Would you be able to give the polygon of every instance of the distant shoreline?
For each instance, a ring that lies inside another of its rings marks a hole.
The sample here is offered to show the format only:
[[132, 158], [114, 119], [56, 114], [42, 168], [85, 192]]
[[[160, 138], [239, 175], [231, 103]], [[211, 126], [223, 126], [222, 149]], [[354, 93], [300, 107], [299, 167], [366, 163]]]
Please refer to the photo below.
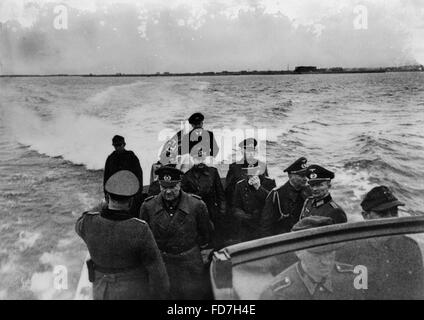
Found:
[[288, 75], [311, 74], [309, 75], [318, 74], [354, 74], [375, 73], [398, 72], [423, 72], [424, 68], [421, 66], [414, 66], [414, 68], [408, 67], [411, 69], [405, 69], [405, 67], [394, 67], [374, 69], [359, 68], [346, 70], [347, 69], [332, 68], [339, 70], [325, 69], [319, 69], [315, 71], [308, 71], [304, 72], [300, 71], [233, 71], [211, 72], [180, 73], [172, 73], [168, 72], [151, 74], [127, 74], [123, 73], [109, 74], [44, 74], [46, 75], [38, 74], [15, 74], [17, 75], [12, 74], [0, 75], [0, 78], [29, 77], [182, 77], [205, 76], [232, 76], [255, 75]]

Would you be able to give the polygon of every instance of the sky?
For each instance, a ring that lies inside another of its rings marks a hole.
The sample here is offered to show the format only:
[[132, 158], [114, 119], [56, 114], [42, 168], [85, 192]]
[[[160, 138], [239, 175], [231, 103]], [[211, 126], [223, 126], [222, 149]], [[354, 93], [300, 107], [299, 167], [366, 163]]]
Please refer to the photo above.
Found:
[[51, 0], [0, 0], [0, 74], [98, 73], [118, 73], [193, 72], [251, 70], [287, 70], [299, 65], [312, 65], [320, 67], [380, 67], [413, 64], [424, 64], [424, 1], [418, 0], [195, 0]]

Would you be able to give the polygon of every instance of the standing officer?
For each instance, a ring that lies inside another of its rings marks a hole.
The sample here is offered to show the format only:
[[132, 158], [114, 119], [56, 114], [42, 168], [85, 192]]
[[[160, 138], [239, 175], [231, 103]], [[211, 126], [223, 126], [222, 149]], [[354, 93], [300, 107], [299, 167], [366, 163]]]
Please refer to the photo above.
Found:
[[[337, 244], [323, 246], [296, 251], [296, 255], [300, 260], [289, 267], [275, 277], [262, 293], [260, 298], [264, 300], [352, 300], [363, 299], [363, 294], [361, 290], [357, 290], [354, 286], [355, 277], [354, 266], [335, 261], [336, 250], [339, 246]], [[311, 216], [301, 220], [293, 227], [292, 231], [297, 231], [326, 226], [334, 223], [331, 218], [318, 216]]]
[[301, 157], [283, 171], [288, 173], [289, 180], [282, 186], [271, 191], [268, 196], [261, 216], [261, 232], [263, 237], [289, 232], [292, 228], [299, 220], [300, 215], [304, 202], [309, 195], [310, 191], [306, 183], [307, 182], [306, 175], [307, 160], [305, 157]]
[[[143, 180], [143, 172], [138, 158], [133, 151], [127, 150], [125, 148], [126, 145], [124, 137], [116, 135], [112, 138], [112, 144], [115, 149], [108, 157], [105, 164], [104, 173], [103, 183], [104, 187], [109, 178], [115, 173], [121, 170], [127, 170], [132, 172], [137, 178], [139, 182], [140, 189], [139, 190], [134, 198], [132, 207], [130, 211], [135, 218], [138, 214], [139, 209], [144, 199], [142, 194]], [[106, 196], [106, 190], [105, 193]]]
[[308, 178], [308, 182], [313, 195], [306, 200], [301, 213], [300, 219], [310, 216], [323, 216], [332, 218], [335, 223], [342, 223], [347, 222], [347, 218], [343, 209], [333, 201], [329, 190], [331, 187], [331, 180], [335, 177], [334, 173], [318, 165], [310, 165], [306, 171], [306, 177]]
[[105, 188], [108, 195], [108, 207], [103, 209], [99, 212], [85, 212], [76, 223], [76, 232], [84, 241], [87, 245], [91, 258], [87, 263], [89, 272], [89, 278], [93, 285], [93, 299], [98, 300], [137, 299], [164, 299], [168, 297], [169, 287], [169, 281], [164, 263], [151, 231], [147, 223], [130, 215], [129, 210], [133, 197], [139, 189], [139, 183], [137, 178], [131, 171], [123, 170], [115, 173], [106, 181]]
[[274, 180], [260, 174], [260, 170], [257, 166], [252, 168], [243, 168], [243, 171], [246, 171], [246, 178], [245, 178], [236, 183], [233, 203], [234, 207], [233, 214], [238, 222], [239, 240], [242, 242], [252, 240], [260, 237], [261, 236], [259, 228], [260, 223], [261, 213], [265, 204], [265, 200], [269, 193], [276, 185]]
[[205, 152], [207, 156], [215, 157], [219, 153], [219, 148], [214, 136], [213, 132], [203, 129], [204, 121], [204, 115], [200, 113], [195, 113], [190, 116], [188, 120], [192, 128], [188, 134], [184, 134], [181, 130], [167, 142], [165, 144], [161, 151], [160, 160], [163, 164], [172, 163], [177, 156], [192, 154], [193, 148], [196, 153], [200, 148]]
[[229, 169], [227, 173], [225, 190], [227, 205], [229, 208], [233, 207], [234, 192], [236, 183], [242, 179], [246, 178], [246, 171], [242, 170], [245, 168], [259, 168], [258, 174], [268, 176], [267, 167], [265, 163], [261, 162], [257, 159], [257, 152], [256, 148], [258, 143], [256, 139], [252, 138], [248, 138], [240, 142], [239, 146], [242, 150], [243, 156], [242, 160], [230, 164]]
[[155, 239], [162, 254], [170, 280], [171, 299], [203, 299], [207, 293], [208, 287], [207, 277], [201, 254], [201, 248], [206, 248], [210, 240], [210, 223], [206, 205], [198, 196], [188, 194], [181, 190], [181, 177], [183, 173], [175, 168], [165, 166], [158, 169], [156, 173], [159, 177], [161, 191], [159, 195], [147, 198], [140, 209], [140, 217], [148, 223], [153, 232]]
[[194, 164], [183, 176], [181, 186], [184, 191], [201, 197], [208, 209], [209, 216], [215, 227], [214, 238], [214, 246], [217, 250], [225, 241], [224, 228], [226, 211], [224, 190], [221, 181], [218, 171], [215, 167], [210, 167], [205, 164], [206, 154], [200, 149], [195, 155], [192, 151], [192, 157]]

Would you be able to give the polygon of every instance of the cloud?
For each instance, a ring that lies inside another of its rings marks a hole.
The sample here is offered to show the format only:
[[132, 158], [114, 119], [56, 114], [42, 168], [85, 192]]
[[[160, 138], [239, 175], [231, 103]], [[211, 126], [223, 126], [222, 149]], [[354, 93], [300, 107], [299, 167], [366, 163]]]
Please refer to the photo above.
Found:
[[[310, 64], [321, 66], [372, 67], [412, 63], [424, 59], [424, 49], [422, 45], [424, 6], [420, 1], [400, 1], [366, 0], [362, 1], [310, 0], [305, 1], [285, 0], [230, 0], [170, 1], [161, 0], [137, 2], [128, 0], [84, 1], [80, 0], [58, 1], [15, 1], [5, 0], [0, 5], [0, 65], [3, 73], [127, 73], [182, 72], [251, 69], [285, 69], [287, 65]], [[364, 4], [368, 10], [368, 30], [354, 30], [353, 23], [355, 16], [353, 10], [357, 4]], [[56, 30], [53, 23], [58, 16], [53, 9], [64, 2], [68, 9], [68, 29]]]

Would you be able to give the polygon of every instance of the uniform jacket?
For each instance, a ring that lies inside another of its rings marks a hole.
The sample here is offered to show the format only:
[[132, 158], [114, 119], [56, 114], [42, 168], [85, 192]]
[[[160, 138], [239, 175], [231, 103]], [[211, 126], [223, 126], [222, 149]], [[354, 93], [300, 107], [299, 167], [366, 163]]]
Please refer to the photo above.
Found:
[[287, 181], [283, 186], [273, 189], [269, 194], [265, 202], [261, 217], [261, 230], [263, 236], [269, 236], [282, 233], [290, 232], [292, 228], [299, 220], [303, 205], [310, 192], [307, 188], [301, 190], [297, 190]]
[[[229, 169], [226, 176], [225, 187], [225, 193], [227, 202], [227, 206], [232, 207], [233, 205], [232, 200], [233, 202], [234, 196], [235, 186], [237, 182], [243, 179], [247, 176], [243, 168], [247, 168], [251, 165], [245, 160], [241, 163], [235, 162], [229, 165]], [[259, 167], [263, 168], [263, 175], [268, 176], [267, 167], [265, 163], [258, 161], [254, 165], [253, 163], [253, 167]]]
[[333, 219], [334, 223], [343, 223], [347, 222], [347, 217], [343, 209], [338, 206], [332, 199], [331, 194], [322, 199], [318, 201], [312, 197], [309, 197], [305, 202], [301, 214], [301, 219], [308, 216], [320, 216], [329, 217]]
[[221, 217], [225, 216], [225, 209], [226, 211], [224, 190], [220, 178], [217, 168], [207, 166], [205, 165], [202, 169], [195, 167], [193, 167], [185, 173], [182, 179], [182, 188], [185, 192], [195, 194], [201, 197], [207, 206], [210, 218], [215, 222]]
[[275, 182], [274, 180], [264, 176], [260, 176], [261, 185], [257, 191], [253, 186], [248, 184], [248, 177], [241, 180], [236, 184], [235, 189], [233, 204], [234, 208], [233, 210], [233, 214], [240, 219], [242, 219], [249, 223], [258, 230], [262, 210], [264, 206], [266, 197], [267, 197], [269, 192], [275, 187]]
[[147, 221], [151, 228], [166, 265], [167, 271], [169, 275], [171, 298], [176, 299], [202, 299], [205, 295], [209, 284], [207, 281], [207, 273], [200, 252], [200, 246], [205, 246], [210, 240], [210, 222], [206, 206], [202, 200], [197, 196], [188, 194], [181, 190], [180, 199], [176, 210], [172, 215], [166, 211], [162, 196], [162, 193], [154, 197], [147, 198], [140, 210], [140, 216]]
[[[96, 271], [96, 278], [93, 285], [93, 295], [95, 299], [138, 299], [167, 298], [169, 290], [169, 282], [164, 263], [151, 231], [146, 222], [136, 218], [132, 218], [126, 211], [116, 211], [105, 208], [100, 212], [85, 212], [76, 223], [76, 232], [83, 239], [87, 246], [92, 260], [97, 267], [101, 268], [101, 272]], [[105, 268], [109, 272], [103, 272]]]
[[423, 299], [424, 295], [424, 275], [423, 258], [419, 247], [416, 241], [409, 237], [404, 235], [392, 236], [359, 240], [344, 246], [343, 250], [339, 250], [337, 259], [345, 261], [354, 265], [361, 265], [367, 267], [368, 279], [368, 288], [365, 293], [367, 299], [390, 300], [388, 299], [404, 300]]
[[140, 212], [140, 218], [148, 223], [153, 233], [160, 250], [169, 253], [179, 253], [197, 246], [202, 246], [209, 243], [210, 239], [210, 226], [209, 217], [206, 205], [199, 197], [191, 195], [181, 191], [180, 198], [176, 212], [171, 216], [166, 210], [163, 201], [162, 193], [154, 197], [147, 198], [141, 207]]
[[110, 154], [107, 159], [105, 165], [104, 174], [103, 185], [105, 185], [107, 181], [112, 175], [118, 171], [123, 170], [128, 170], [135, 174], [139, 181], [140, 185], [140, 191], [143, 186], [143, 174], [138, 157], [133, 152], [128, 150], [123, 150], [125, 151], [119, 152], [115, 151]]
[[363, 291], [355, 289], [354, 284], [355, 275], [354, 270], [354, 266], [336, 262], [334, 268], [327, 279], [321, 283], [317, 283], [312, 280], [301, 267], [300, 262], [293, 265], [275, 277], [269, 286], [262, 292], [260, 299], [265, 300], [352, 300], [363, 299]]
[[182, 131], [178, 131], [170, 140], [166, 142], [162, 149], [160, 157], [162, 164], [167, 164], [169, 159], [173, 158], [178, 155], [183, 155], [190, 154], [194, 147], [201, 149], [209, 156], [215, 157], [219, 153], [219, 148], [214, 136], [213, 132], [203, 129], [193, 129], [188, 133], [183, 135]]

